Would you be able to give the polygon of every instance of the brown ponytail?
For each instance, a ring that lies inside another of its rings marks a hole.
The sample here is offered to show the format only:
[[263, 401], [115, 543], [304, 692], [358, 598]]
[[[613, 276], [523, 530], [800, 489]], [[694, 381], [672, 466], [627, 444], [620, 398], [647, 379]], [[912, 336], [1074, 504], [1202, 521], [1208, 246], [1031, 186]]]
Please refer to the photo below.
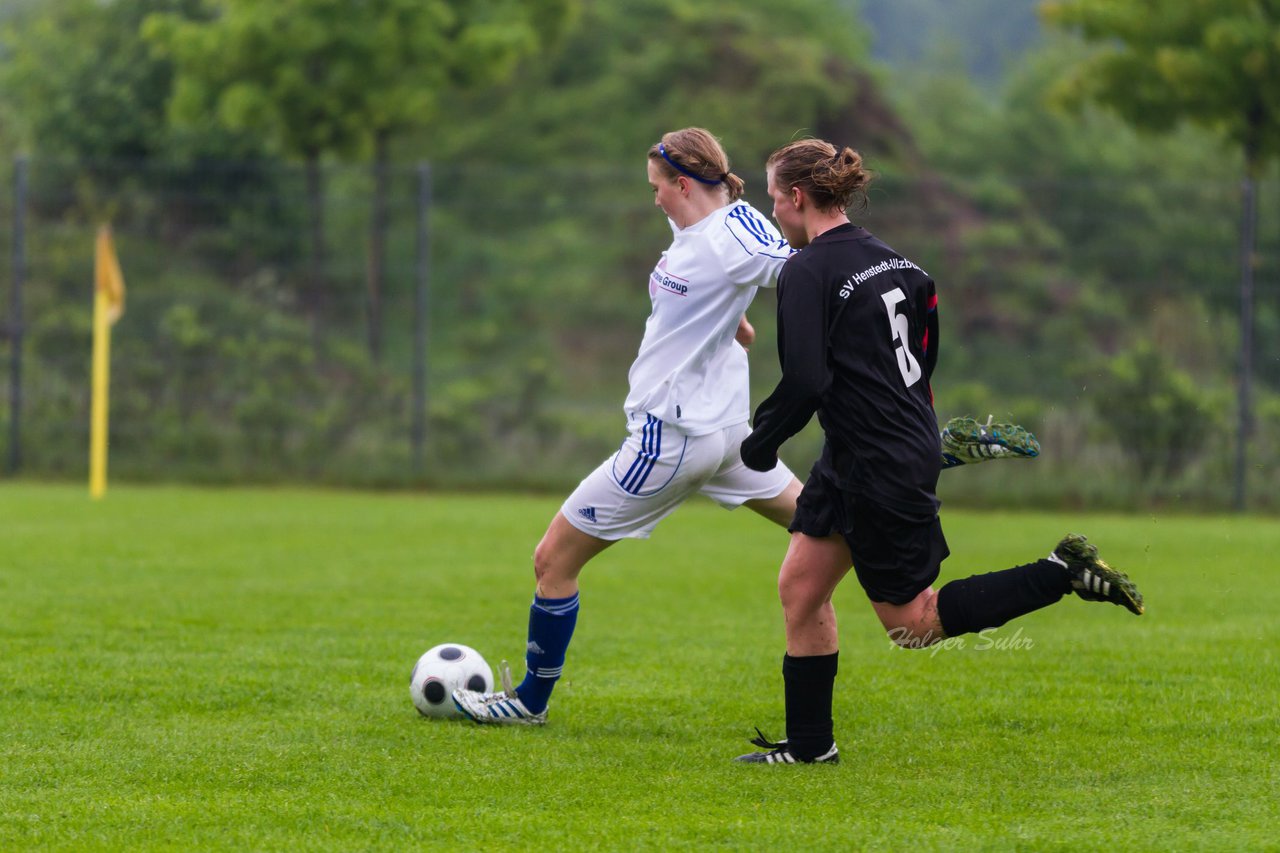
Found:
[[706, 186], [722, 186], [727, 191], [730, 201], [735, 201], [742, 196], [745, 187], [744, 180], [731, 172], [727, 155], [720, 143], [709, 131], [701, 128], [687, 128], [664, 134], [660, 142], [652, 146], [648, 153], [649, 159], [657, 163], [664, 173], [673, 179], [682, 174]]
[[803, 139], [789, 144], [775, 151], [768, 159], [765, 167], [773, 173], [775, 185], [783, 187], [798, 187], [810, 197], [818, 209], [824, 211], [835, 209], [843, 211], [853, 206], [862, 209], [866, 207], [866, 188], [874, 176], [864, 168], [861, 155], [849, 146], [838, 150], [828, 142], [815, 139]]

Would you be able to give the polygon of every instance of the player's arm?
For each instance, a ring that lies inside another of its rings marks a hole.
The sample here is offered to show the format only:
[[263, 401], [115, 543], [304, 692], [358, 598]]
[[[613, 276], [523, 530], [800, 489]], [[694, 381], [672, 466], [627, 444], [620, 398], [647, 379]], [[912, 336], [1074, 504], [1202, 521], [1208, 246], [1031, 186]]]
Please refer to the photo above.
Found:
[[737, 331], [735, 334], [735, 340], [745, 348], [749, 348], [754, 342], [756, 335], [754, 328], [744, 314], [740, 319]]
[[821, 281], [792, 266], [785, 270], [779, 283], [778, 342], [782, 376], [776, 388], [756, 410], [752, 432], [741, 445], [741, 456], [746, 465], [755, 470], [770, 470], [776, 466], [778, 449], [790, 438], [802, 430], [816, 412], [831, 381], [831, 373], [827, 358], [827, 296]]
[[725, 217], [722, 230], [713, 236], [720, 248], [724, 270], [729, 279], [739, 286], [774, 288], [784, 264], [794, 252], [790, 246], [766, 220], [752, 208], [746, 205], [734, 207]]

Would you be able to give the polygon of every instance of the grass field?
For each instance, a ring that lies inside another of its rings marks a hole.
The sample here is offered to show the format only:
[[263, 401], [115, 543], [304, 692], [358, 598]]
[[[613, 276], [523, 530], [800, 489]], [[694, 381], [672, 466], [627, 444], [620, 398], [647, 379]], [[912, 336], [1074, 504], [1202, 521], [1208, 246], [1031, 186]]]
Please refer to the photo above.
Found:
[[420, 652], [440, 641], [468, 642], [493, 662], [521, 656], [532, 580], [528, 556], [559, 501], [545, 498], [117, 488], [96, 505], [78, 488], [8, 483], [0, 492], [0, 849], [653, 849], [1276, 849], [1280, 814], [1278, 521], [1273, 519], [970, 513], [943, 511], [952, 551], [942, 580], [1042, 556], [1068, 529], [1084, 532], [1137, 580], [1149, 604], [1145, 617], [1072, 598], [988, 636], [937, 652], [892, 650], [852, 579], [838, 592], [843, 638], [835, 711], [842, 761], [838, 767], [748, 767], [731, 764], [757, 726], [780, 738], [782, 630], [774, 579], [786, 536], [755, 517], [700, 503], [682, 509], [648, 543], [622, 543], [586, 569], [579, 627], [546, 729], [496, 730], [419, 718], [408, 700], [408, 673]]

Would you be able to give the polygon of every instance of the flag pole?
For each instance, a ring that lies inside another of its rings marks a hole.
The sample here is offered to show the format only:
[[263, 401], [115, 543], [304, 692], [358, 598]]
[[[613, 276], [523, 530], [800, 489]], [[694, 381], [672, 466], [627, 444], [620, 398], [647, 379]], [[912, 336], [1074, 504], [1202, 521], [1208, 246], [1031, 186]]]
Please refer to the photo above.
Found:
[[106, 490], [108, 409], [110, 361], [110, 339], [111, 333], [109, 296], [100, 289], [95, 289], [93, 328], [92, 389], [90, 446], [90, 475], [89, 484], [90, 496], [95, 499], [102, 498]]
[[107, 480], [108, 429], [111, 327], [123, 312], [124, 290], [123, 278], [113, 244], [109, 226], [103, 224], [97, 233], [94, 268], [95, 288], [93, 326], [91, 422], [90, 427], [90, 467], [89, 488], [91, 499], [101, 499], [106, 492]]

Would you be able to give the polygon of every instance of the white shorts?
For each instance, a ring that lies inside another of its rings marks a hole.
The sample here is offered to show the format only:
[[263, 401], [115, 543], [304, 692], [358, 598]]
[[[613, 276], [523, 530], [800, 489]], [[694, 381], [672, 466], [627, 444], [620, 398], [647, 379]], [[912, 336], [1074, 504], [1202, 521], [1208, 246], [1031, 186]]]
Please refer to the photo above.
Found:
[[782, 492], [793, 479], [793, 473], [781, 462], [769, 472], [757, 472], [744, 466], [738, 448], [751, 429], [745, 423], [705, 435], [685, 436], [651, 415], [641, 415], [635, 428], [618, 451], [585, 478], [563, 504], [560, 512], [578, 529], [598, 539], [647, 538], [660, 521], [696, 492], [707, 496], [729, 510], [749, 500], [773, 498]]

